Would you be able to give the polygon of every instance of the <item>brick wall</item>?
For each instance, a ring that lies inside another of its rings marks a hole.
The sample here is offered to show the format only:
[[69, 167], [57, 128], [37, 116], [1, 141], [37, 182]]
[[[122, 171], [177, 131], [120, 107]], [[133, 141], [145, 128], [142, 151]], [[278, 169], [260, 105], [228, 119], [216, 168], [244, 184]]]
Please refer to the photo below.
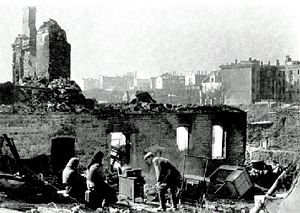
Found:
[[[135, 168], [138, 167], [142, 168], [147, 181], [154, 181], [154, 173], [153, 168], [148, 168], [143, 161], [144, 154], [152, 147], [163, 147], [163, 151], [158, 154], [168, 158], [178, 166], [181, 171], [183, 171], [184, 161], [184, 156], [188, 151], [179, 152], [176, 142], [176, 128], [183, 126], [189, 128], [189, 154], [202, 157], [211, 158], [212, 138], [212, 125], [217, 124], [223, 125], [227, 132], [227, 158], [223, 160], [210, 160], [208, 172], [210, 172], [220, 164], [226, 163], [235, 165], [243, 163], [246, 139], [246, 113], [242, 112], [221, 111], [216, 112], [186, 113], [135, 114], [126, 114], [109, 117], [103, 115], [56, 113], [41, 115], [33, 115], [0, 114], [0, 133], [5, 133], [14, 139], [16, 146], [21, 158], [31, 158], [43, 154], [50, 155], [51, 149], [51, 138], [58, 135], [71, 135], [76, 137], [75, 148], [76, 156], [80, 157], [80, 164], [83, 168], [96, 151], [103, 150], [108, 157], [110, 146], [110, 132], [121, 132], [128, 137], [131, 145], [130, 165]], [[185, 165], [186, 173], [199, 172], [203, 174], [203, 166], [204, 160], [197, 159], [197, 165], [193, 158], [187, 158]], [[109, 159], [106, 156], [105, 160], [106, 166]], [[196, 165], [201, 168], [194, 167]]]

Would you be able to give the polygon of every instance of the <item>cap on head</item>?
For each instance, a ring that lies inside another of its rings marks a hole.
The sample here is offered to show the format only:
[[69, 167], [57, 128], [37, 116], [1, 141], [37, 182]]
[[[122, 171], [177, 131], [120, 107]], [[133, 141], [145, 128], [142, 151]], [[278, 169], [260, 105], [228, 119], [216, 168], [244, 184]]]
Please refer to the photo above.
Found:
[[154, 153], [150, 152], [149, 152], [144, 156], [144, 160], [146, 160], [150, 157], [154, 157], [155, 156]]

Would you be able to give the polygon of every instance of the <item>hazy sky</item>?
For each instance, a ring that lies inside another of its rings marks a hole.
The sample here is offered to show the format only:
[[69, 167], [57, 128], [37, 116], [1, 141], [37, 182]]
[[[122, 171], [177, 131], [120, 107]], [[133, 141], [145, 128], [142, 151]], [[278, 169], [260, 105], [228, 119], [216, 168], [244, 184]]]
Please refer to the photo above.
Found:
[[36, 24], [37, 30], [42, 23], [52, 17], [66, 31], [68, 41], [71, 45], [71, 77], [82, 86], [82, 78], [95, 77], [101, 75], [113, 75], [137, 71], [139, 78], [146, 78], [170, 71], [185, 74], [191, 72], [216, 70], [222, 64], [234, 62], [234, 59], [245, 60], [250, 57], [274, 64], [277, 58], [283, 63], [287, 53], [294, 59], [300, 60], [300, 49], [299, 45], [300, 31], [300, 25], [299, 4], [289, 1], [265, 1], [261, 3], [257, 1], [248, 1], [242, 4], [237, 1], [226, 1], [226, 4], [221, 1], [162, 1], [132, 1], [128, 0], [118, 1], [101, 1], [97, 3], [90, 1], [85, 1], [60, 4], [65, 1], [52, 0], [52, 3], [41, 3], [32, 1], [20, 4], [13, 0], [5, 1], [0, 1], [0, 70], [1, 74], [0, 82], [12, 80], [12, 50], [11, 45], [17, 35], [22, 33], [22, 16], [24, 5], [37, 6], [37, 19]]

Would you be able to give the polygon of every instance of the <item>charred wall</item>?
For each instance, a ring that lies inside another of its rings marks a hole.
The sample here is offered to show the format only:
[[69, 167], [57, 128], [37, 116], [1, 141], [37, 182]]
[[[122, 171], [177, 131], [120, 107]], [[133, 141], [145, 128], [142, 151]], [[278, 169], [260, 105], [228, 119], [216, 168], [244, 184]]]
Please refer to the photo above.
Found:
[[[231, 164], [236, 165], [244, 163], [244, 157], [246, 138], [246, 113], [242, 112], [230, 112], [178, 113], [134, 114], [128, 114], [109, 116], [102, 115], [80, 114], [56, 113], [41, 115], [30, 115], [0, 114], [0, 132], [5, 133], [14, 139], [21, 158], [31, 158], [43, 154], [50, 155], [51, 145], [50, 139], [55, 136], [60, 135], [70, 135], [76, 137], [75, 150], [76, 156], [80, 157], [81, 165], [85, 166], [90, 158], [96, 151], [101, 150], [105, 152], [106, 156], [106, 166], [109, 161], [110, 137], [110, 133], [115, 132], [122, 132], [130, 143], [130, 165], [133, 167], [138, 167], [142, 168], [148, 181], [154, 180], [154, 173], [153, 169], [146, 166], [143, 160], [144, 154], [148, 151], [157, 151], [157, 154], [168, 158], [172, 161], [183, 171], [184, 161], [184, 154], [199, 156], [209, 159], [208, 172], [209, 173], [220, 164]], [[211, 160], [212, 140], [212, 125], [216, 123], [220, 123], [225, 126], [228, 133], [227, 151], [227, 155], [226, 159]], [[189, 134], [189, 150], [179, 151], [176, 138], [176, 127], [187, 127]], [[190, 158], [185, 161], [186, 166], [185, 173], [192, 173], [196, 172], [203, 175], [204, 169], [203, 164], [205, 161], [200, 159], [197, 163], [198, 168], [195, 168], [195, 162]]]

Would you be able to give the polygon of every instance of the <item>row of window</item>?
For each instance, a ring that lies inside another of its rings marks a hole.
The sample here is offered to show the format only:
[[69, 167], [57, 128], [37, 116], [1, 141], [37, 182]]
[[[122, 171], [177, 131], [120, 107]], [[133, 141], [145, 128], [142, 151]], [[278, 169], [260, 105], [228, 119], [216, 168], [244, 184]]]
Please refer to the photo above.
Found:
[[[293, 70], [290, 70], [289, 73], [291, 75], [293, 75]], [[300, 74], [300, 70], [298, 68], [297, 73], [299, 76]], [[283, 71], [283, 74], [285, 74], [285, 71]]]
[[[130, 151], [126, 145], [127, 143], [126, 136], [120, 132], [113, 132], [110, 139], [111, 141], [111, 163], [112, 167], [117, 168], [125, 163], [129, 163], [130, 157]], [[222, 126], [218, 125], [214, 125], [212, 129], [212, 149], [211, 151], [212, 155], [212, 159], [226, 159], [226, 140], [227, 134], [224, 130]], [[180, 151], [188, 150], [189, 146], [189, 132], [187, 127], [178, 127], [176, 130], [177, 145]]]
[[[212, 129], [212, 159], [225, 159], [226, 157], [226, 141], [227, 135], [226, 131], [224, 131], [223, 127], [219, 125], [214, 125]], [[189, 145], [189, 135], [188, 128], [184, 127], [178, 127], [176, 131], [177, 143], [177, 145], [180, 151], [187, 150]]]

